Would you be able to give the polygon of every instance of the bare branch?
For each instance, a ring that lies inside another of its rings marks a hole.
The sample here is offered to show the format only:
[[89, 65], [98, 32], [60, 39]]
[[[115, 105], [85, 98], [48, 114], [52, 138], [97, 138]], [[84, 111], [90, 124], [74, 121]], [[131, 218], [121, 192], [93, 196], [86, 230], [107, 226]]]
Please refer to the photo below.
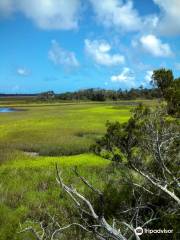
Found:
[[172, 198], [170, 199], [174, 199], [178, 204], [179, 206], [180, 204], [180, 198], [179, 200], [178, 196], [174, 195], [176, 194], [167, 189], [168, 188], [161, 185], [157, 182], [156, 182], [147, 174], [146, 174], [137, 168], [136, 168], [134, 164], [131, 164], [134, 170], [138, 172], [138, 173], [144, 177], [150, 182], [157, 188], [158, 188], [168, 195], [170, 197]]

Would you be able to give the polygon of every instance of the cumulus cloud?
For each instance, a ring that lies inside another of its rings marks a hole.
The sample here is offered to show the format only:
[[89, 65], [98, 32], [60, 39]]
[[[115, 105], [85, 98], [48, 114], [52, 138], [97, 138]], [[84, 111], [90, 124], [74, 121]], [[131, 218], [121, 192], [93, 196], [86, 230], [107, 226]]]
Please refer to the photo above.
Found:
[[150, 83], [152, 79], [151, 78], [153, 74], [153, 71], [152, 70], [148, 70], [147, 72], [146, 70], [145, 79], [144, 77], [145, 83], [149, 84]]
[[80, 7], [80, 0], [37, 0], [1, 0], [0, 3], [0, 16], [3, 15], [8, 15], [14, 12], [20, 12], [35, 22], [35, 24], [41, 28], [46, 29], [62, 29], [67, 30], [77, 28], [78, 24], [78, 15]]
[[125, 62], [125, 59], [123, 55], [117, 54], [111, 54], [111, 45], [107, 42], [103, 40], [100, 41], [96, 40], [90, 41], [92, 40], [86, 39], [85, 42], [85, 50], [88, 55], [98, 64], [106, 66], [113, 66], [121, 64]]
[[148, 83], [150, 83], [152, 79], [153, 71], [152, 70], [148, 70], [147, 72], [146, 70], [145, 81]]
[[147, 52], [155, 56], [156, 57], [168, 57], [173, 55], [172, 51], [170, 47], [167, 43], [161, 43], [163, 42], [154, 35], [150, 34], [149, 35], [145, 35], [140, 38], [140, 43], [143, 49]]
[[152, 79], [153, 71], [151, 70], [147, 70], [145, 73], [144, 79], [141, 83], [142, 86], [145, 87], [149, 87], [151, 83]]
[[68, 51], [60, 47], [60, 46], [56, 40], [52, 40], [51, 48], [48, 53], [48, 56], [51, 61], [56, 65], [67, 67], [78, 67], [79, 65], [79, 63], [76, 57], [74, 52]]
[[151, 32], [161, 34], [176, 34], [176, 35], [180, 33], [180, 16], [179, 12], [180, 6], [180, 0], [153, 0], [155, 4], [159, 7], [160, 13], [151, 14], [143, 16], [139, 14], [137, 10], [134, 8], [132, 0], [122, 1], [124, 0], [105, 0], [101, 1], [93, 0], [89, 0], [92, 5], [98, 21], [102, 24], [107, 27], [115, 27], [122, 30], [128, 31], [132, 31]]
[[161, 13], [159, 17], [159, 22], [157, 26], [158, 33], [159, 32], [163, 34], [179, 34], [180, 32], [180, 13], [179, 15], [180, 9], [180, 1], [178, 0], [154, 0], [154, 3], [158, 5], [161, 11]]
[[21, 67], [16, 70], [16, 71], [19, 76], [26, 76], [30, 75], [30, 70], [27, 69], [23, 67]]
[[135, 77], [134, 72], [127, 67], [125, 67], [120, 74], [111, 76], [111, 80], [112, 82], [116, 82], [125, 83], [123, 84], [134, 86], [135, 84]]
[[90, 1], [97, 16], [98, 21], [104, 25], [104, 26], [121, 28], [125, 30], [129, 31], [139, 30], [141, 27], [141, 20], [137, 12], [134, 8], [133, 6], [133, 2], [130, 0], [125, 3], [124, 4], [122, 0], [106, 0], [100, 1], [94, 0], [90, 0]]

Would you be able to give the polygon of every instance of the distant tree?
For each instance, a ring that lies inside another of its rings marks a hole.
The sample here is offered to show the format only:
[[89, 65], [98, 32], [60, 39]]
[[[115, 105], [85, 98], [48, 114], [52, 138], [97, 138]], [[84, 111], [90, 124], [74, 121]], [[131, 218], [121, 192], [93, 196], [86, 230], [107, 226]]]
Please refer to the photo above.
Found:
[[99, 89], [89, 88], [91, 89], [78, 90], [80, 91], [73, 92], [69, 92], [58, 94], [55, 99], [68, 100], [81, 100], [100, 101], [104, 101], [109, 100], [113, 101], [122, 100], [132, 100], [141, 98], [141, 99], [145, 98], [147, 99], [158, 98], [159, 96], [157, 89], [135, 89], [135, 88], [128, 90], [122, 90], [120, 89], [116, 91], [117, 90], [111, 90]]
[[51, 100], [55, 98], [55, 93], [52, 91], [48, 91], [46, 92], [41, 93], [38, 95], [38, 99], [45, 100]]

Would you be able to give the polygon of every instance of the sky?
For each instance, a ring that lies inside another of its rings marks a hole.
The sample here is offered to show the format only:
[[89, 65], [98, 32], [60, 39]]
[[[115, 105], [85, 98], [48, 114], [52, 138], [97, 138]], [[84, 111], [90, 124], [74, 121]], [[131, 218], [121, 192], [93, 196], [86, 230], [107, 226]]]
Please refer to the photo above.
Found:
[[68, 0], [0, 0], [0, 93], [34, 93], [52, 90], [55, 92], [75, 91], [81, 89], [92, 88], [115, 89], [125, 89], [136, 88], [140, 86], [149, 87], [153, 69], [164, 68], [172, 69], [175, 77], [180, 76], [180, 0]]

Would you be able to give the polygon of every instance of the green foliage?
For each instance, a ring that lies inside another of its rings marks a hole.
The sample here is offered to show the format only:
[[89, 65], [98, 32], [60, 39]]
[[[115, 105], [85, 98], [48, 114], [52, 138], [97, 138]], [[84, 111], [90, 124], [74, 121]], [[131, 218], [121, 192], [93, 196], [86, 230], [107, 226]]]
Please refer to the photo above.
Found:
[[105, 201], [105, 217], [109, 219], [110, 218], [116, 217], [118, 219], [123, 221], [124, 219], [121, 218], [121, 212], [127, 208], [127, 204], [130, 208], [131, 207], [133, 200], [132, 187], [127, 186], [126, 184], [122, 185], [122, 184], [119, 185], [117, 181], [115, 179], [111, 179], [106, 185], [104, 189], [103, 194]]
[[[102, 151], [108, 151], [108, 155], [106, 157], [115, 162], [114, 167], [116, 171], [126, 169], [124, 182], [122, 178], [114, 184], [112, 182], [107, 186], [109, 191], [106, 192], [107, 198], [111, 196], [113, 204], [108, 203], [109, 209], [108, 213], [111, 217], [111, 211], [115, 216], [125, 204], [127, 208], [133, 208], [135, 199], [140, 196], [141, 200], [141, 204], [153, 206], [153, 210], [159, 218], [158, 223], [159, 228], [166, 226], [167, 229], [178, 229], [178, 207], [175, 208], [175, 204], [165, 193], [156, 191], [158, 190], [145, 179], [138, 178], [139, 173], [134, 174], [132, 171], [134, 170], [134, 166], [142, 171], [155, 178], [160, 182], [164, 182], [164, 174], [162, 170], [162, 158], [171, 173], [166, 175], [166, 181], [171, 182], [171, 174], [176, 178], [178, 178], [179, 155], [180, 149], [178, 133], [180, 132], [180, 126], [178, 120], [169, 116], [166, 108], [164, 105], [152, 108], [140, 105], [133, 110], [132, 116], [127, 123], [120, 123], [116, 122], [107, 124], [107, 130], [104, 136], [95, 143], [94, 150], [98, 155]], [[139, 184], [142, 186], [150, 188], [153, 192], [158, 192], [157, 194], [150, 195], [143, 191], [142, 188], [138, 189], [133, 188], [134, 196], [132, 194], [131, 183]], [[141, 211], [138, 216], [144, 220], [150, 213]], [[170, 190], [179, 196], [178, 186], [172, 185]], [[171, 218], [173, 222], [172, 226], [168, 221], [166, 215]], [[152, 229], [157, 229], [157, 223], [151, 224]], [[124, 205], [120, 203], [123, 202], [122, 194], [126, 195]], [[161, 152], [159, 155], [159, 145], [157, 145], [157, 137], [161, 148]], [[167, 136], [175, 137], [167, 141]], [[122, 217], [130, 220], [127, 215]], [[170, 209], [174, 209], [173, 215]], [[121, 200], [118, 205], [118, 198]], [[115, 209], [119, 209], [116, 213]], [[127, 181], [129, 185], [127, 186]]]
[[100, 156], [107, 159], [112, 159], [113, 158], [113, 154], [109, 151], [105, 150], [107, 149], [102, 149], [100, 152]]
[[171, 70], [167, 70], [163, 68], [161, 69], [155, 70], [153, 71], [152, 80], [154, 85], [158, 87], [161, 91], [161, 92], [164, 97], [167, 93], [167, 90], [171, 85], [172, 84], [174, 79], [173, 74]]
[[152, 81], [154, 85], [158, 87], [158, 88], [161, 92], [162, 95], [167, 102], [168, 106], [168, 111], [171, 115], [172, 114], [179, 116], [180, 114], [180, 78], [175, 79], [171, 70], [161, 69], [154, 71], [152, 77]]
[[172, 84], [168, 89], [167, 91], [168, 91], [166, 98], [168, 105], [168, 111], [172, 114], [176, 114], [174, 115], [180, 116], [180, 78], [176, 79], [175, 79]]

